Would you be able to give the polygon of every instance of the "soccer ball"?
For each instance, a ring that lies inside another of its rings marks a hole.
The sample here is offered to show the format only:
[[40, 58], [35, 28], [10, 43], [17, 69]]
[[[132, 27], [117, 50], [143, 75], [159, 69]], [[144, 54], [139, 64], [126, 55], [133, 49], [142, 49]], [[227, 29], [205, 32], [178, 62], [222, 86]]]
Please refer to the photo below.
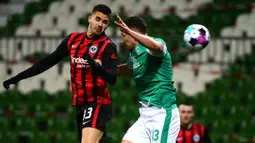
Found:
[[210, 40], [210, 34], [208, 30], [205, 26], [198, 24], [192, 24], [185, 30], [184, 37], [184, 41], [186, 46], [191, 49], [194, 50], [198, 51], [204, 49], [208, 44]]

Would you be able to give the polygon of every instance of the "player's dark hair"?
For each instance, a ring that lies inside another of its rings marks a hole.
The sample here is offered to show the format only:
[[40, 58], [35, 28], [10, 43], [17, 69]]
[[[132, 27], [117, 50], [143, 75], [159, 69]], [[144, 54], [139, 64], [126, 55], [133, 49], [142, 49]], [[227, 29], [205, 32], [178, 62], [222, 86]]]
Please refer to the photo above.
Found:
[[191, 106], [193, 106], [194, 100], [192, 97], [186, 97], [183, 103], [180, 104]]
[[106, 15], [110, 18], [111, 18], [111, 14], [112, 12], [110, 8], [106, 5], [102, 4], [99, 4], [97, 5], [93, 8], [92, 13], [99, 12], [100, 12]]
[[148, 28], [147, 24], [144, 19], [138, 16], [133, 16], [128, 18], [127, 18], [125, 22], [126, 24], [129, 28], [135, 28], [139, 30], [139, 32], [143, 33], [141, 34], [146, 34], [147, 32], [147, 26]]

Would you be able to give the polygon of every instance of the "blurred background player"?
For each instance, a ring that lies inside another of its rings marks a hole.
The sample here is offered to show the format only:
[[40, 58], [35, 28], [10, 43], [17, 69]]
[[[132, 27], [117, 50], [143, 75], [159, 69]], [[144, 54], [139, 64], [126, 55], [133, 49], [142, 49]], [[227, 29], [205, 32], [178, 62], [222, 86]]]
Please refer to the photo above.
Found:
[[171, 56], [167, 50], [166, 44], [163, 39], [150, 37], [147, 34], [147, 23], [140, 17], [135, 16], [127, 18], [125, 24], [117, 14], [117, 21], [115, 22], [121, 32], [122, 38], [122, 42], [130, 52], [130, 58], [132, 63], [130, 67], [126, 66], [130, 64], [118, 65], [118, 75], [123, 76], [127, 75], [132, 72], [138, 89], [141, 106], [139, 109], [140, 115], [138, 119], [128, 130], [123, 138], [122, 143], [149, 143], [153, 142], [158, 143], [174, 143], [178, 134], [180, 122], [178, 110], [176, 103], [175, 88], [173, 84]]
[[71, 76], [73, 100], [73, 104], [76, 108], [76, 118], [79, 138], [82, 143], [98, 143], [103, 135], [106, 126], [111, 117], [112, 111], [110, 94], [105, 83], [114, 84], [116, 80], [116, 59], [117, 53], [115, 44], [105, 35], [105, 31], [109, 24], [111, 16], [111, 9], [105, 5], [96, 5], [93, 9], [91, 14], [88, 19], [89, 23], [87, 31], [82, 33], [74, 32], [65, 38], [53, 53], [36, 63], [30, 68], [3, 82], [4, 88], [9, 89], [10, 84], [15, 84], [22, 80], [39, 74], [47, 70], [59, 62], [64, 58], [70, 55]]
[[249, 143], [255, 143], [255, 139], [254, 138], [250, 138], [238, 135], [233, 135], [229, 137], [232, 141], [232, 142], [236, 142]]
[[178, 135], [176, 143], [211, 143], [211, 140], [206, 129], [204, 125], [200, 124], [197, 123], [193, 121], [194, 112], [193, 109], [193, 105], [186, 103], [182, 103], [184, 104], [179, 105], [180, 118], [181, 122], [181, 126], [180, 131]]

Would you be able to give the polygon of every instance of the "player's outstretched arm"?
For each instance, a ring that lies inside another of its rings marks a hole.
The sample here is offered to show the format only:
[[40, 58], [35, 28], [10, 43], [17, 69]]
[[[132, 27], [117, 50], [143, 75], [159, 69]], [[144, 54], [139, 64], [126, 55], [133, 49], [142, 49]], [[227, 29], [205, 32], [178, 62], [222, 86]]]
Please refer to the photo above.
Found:
[[129, 28], [122, 20], [118, 14], [116, 14], [117, 18], [117, 22], [116, 20], [115, 23], [119, 28], [119, 29], [122, 33], [130, 35], [132, 37], [138, 42], [144, 46], [152, 52], [155, 53], [160, 54], [165, 52], [164, 50], [164, 46], [161, 42], [157, 41], [150, 37], [146, 35], [142, 34], [141, 34], [130, 29]]
[[121, 64], [117, 66], [117, 75], [120, 76], [132, 76], [133, 74], [132, 70], [128, 68], [127, 64]]
[[31, 67], [27, 69], [15, 76], [3, 82], [3, 85], [5, 89], [9, 89], [9, 87], [11, 84], [15, 84], [22, 80], [39, 74], [47, 70], [56, 64], [65, 57], [68, 56], [69, 52], [68, 53], [67, 42], [69, 37], [66, 38], [66, 39], [62, 41], [55, 51], [48, 56], [44, 58], [38, 62], [36, 63]]
[[111, 44], [108, 44], [103, 53], [102, 62], [102, 66], [97, 62], [92, 57], [87, 54], [85, 57], [88, 61], [93, 70], [93, 72], [95, 72], [106, 82], [112, 85], [115, 84], [117, 76], [117, 54], [116, 45], [112, 44], [114, 43], [109, 43]]

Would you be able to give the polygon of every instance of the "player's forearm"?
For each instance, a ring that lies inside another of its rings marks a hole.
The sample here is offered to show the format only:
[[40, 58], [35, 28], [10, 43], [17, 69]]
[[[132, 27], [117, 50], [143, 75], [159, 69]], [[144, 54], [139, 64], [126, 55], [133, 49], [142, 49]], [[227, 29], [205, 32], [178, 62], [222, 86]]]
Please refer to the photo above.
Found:
[[19, 82], [21, 80], [35, 76], [47, 70], [56, 64], [65, 57], [69, 54], [68, 51], [66, 44], [66, 41], [63, 41], [53, 53], [41, 60], [35, 64], [31, 67], [15, 76], [8, 80], [11, 84], [15, 84]]
[[95, 71], [97, 74], [98, 75], [106, 82], [110, 84], [115, 84], [117, 75], [117, 69], [116, 65], [109, 69], [107, 69], [103, 67], [99, 64], [93, 59], [89, 56], [88, 56], [85, 58], [89, 61], [88, 62], [90, 65], [94, 73]]
[[131, 30], [129, 34], [139, 43], [146, 47], [147, 48], [151, 51], [156, 52], [164, 52], [163, 47], [163, 45], [161, 43], [146, 35], [141, 34], [137, 32]]
[[24, 71], [20, 73], [16, 76], [10, 79], [12, 81], [14, 82], [12, 83], [17, 83], [21, 80], [35, 76], [45, 71], [54, 65], [48, 63], [43, 60], [35, 64], [31, 67]]
[[100, 74], [98, 74], [103, 80], [112, 85], [116, 83], [117, 75], [116, 68], [114, 69], [104, 69], [102, 66], [100, 69], [99, 67], [98, 73]]
[[84, 57], [87, 60], [91, 67], [94, 73], [95, 71], [96, 75], [100, 76], [103, 80], [109, 84], [114, 84], [116, 83], [117, 71], [117, 64], [116, 60], [117, 54], [116, 47], [114, 43], [109, 43], [104, 50], [102, 58], [102, 63], [100, 64], [93, 59], [89, 54], [85, 54]]
[[60, 59], [58, 60], [59, 59], [50, 60], [54, 58], [54, 56], [50, 56], [48, 57], [47, 57], [35, 64], [33, 66], [22, 72], [10, 79], [11, 83], [15, 84], [24, 79], [26, 79], [37, 75], [47, 70], [53, 66], [59, 61], [60, 61]]
[[106, 69], [97, 63], [96, 64], [95, 62], [96, 66], [94, 66], [96, 70], [95, 70], [97, 74], [98, 75], [106, 82], [112, 85], [116, 83], [117, 74], [117, 70], [116, 68], [110, 69]]
[[117, 66], [117, 75], [120, 76], [132, 76], [133, 74], [133, 73], [129, 68], [128, 70], [127, 64], [121, 64]]

